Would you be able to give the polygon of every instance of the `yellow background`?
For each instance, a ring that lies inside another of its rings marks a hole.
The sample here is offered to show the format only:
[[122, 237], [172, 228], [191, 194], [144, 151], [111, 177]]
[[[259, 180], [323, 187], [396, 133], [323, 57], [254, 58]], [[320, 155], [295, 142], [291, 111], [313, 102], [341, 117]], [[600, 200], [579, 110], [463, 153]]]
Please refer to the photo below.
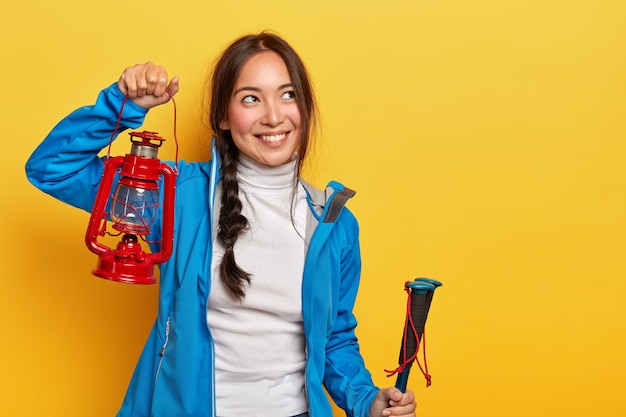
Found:
[[[208, 156], [200, 119], [199, 99], [206, 69], [223, 45], [242, 33], [268, 28], [283, 34], [302, 55], [314, 77], [324, 121], [324, 133], [311, 176], [318, 186], [334, 178], [359, 191], [349, 205], [360, 219], [364, 265], [362, 287], [357, 303], [362, 351], [378, 385], [393, 385], [382, 370], [396, 366], [404, 310], [403, 282], [424, 275], [445, 283], [435, 295], [427, 326], [427, 353], [434, 384], [427, 389], [416, 367], [409, 383], [419, 399], [419, 416], [593, 416], [626, 416], [623, 397], [626, 374], [625, 298], [626, 161], [626, 2], [619, 0], [526, 0], [250, 1], [59, 1], [29, 0], [11, 3], [0, 15], [2, 155], [0, 337], [0, 416], [112, 416], [116, 412], [154, 315], [157, 288], [116, 284], [89, 275], [96, 259], [82, 243], [88, 215], [56, 201], [27, 184], [23, 171], [25, 160], [56, 122], [76, 107], [93, 103], [99, 90], [115, 81], [125, 66], [152, 59], [181, 77], [182, 89], [177, 98], [181, 157], [193, 161]], [[151, 114], [144, 127], [171, 138], [172, 108], [167, 105]], [[172, 157], [173, 141], [166, 143], [162, 156]]]

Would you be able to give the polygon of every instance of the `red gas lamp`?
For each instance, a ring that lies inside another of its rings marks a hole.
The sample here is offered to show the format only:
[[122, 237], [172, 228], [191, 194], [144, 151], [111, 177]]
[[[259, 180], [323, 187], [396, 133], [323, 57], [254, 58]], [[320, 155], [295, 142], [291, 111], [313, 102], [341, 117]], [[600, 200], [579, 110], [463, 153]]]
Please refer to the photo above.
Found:
[[[119, 282], [139, 284], [152, 284], [156, 282], [154, 275], [154, 265], [165, 262], [171, 255], [173, 246], [173, 230], [176, 170], [157, 159], [158, 150], [164, 140], [156, 132], [130, 132], [131, 150], [126, 156], [108, 157], [104, 159], [104, 170], [85, 237], [85, 241], [90, 251], [99, 256], [97, 266], [91, 271], [95, 276]], [[98, 237], [102, 237], [110, 233], [106, 230], [108, 222], [122, 236], [115, 250], [98, 241]], [[161, 213], [161, 240], [157, 242], [149, 242], [146, 237], [153, 232], [159, 209]], [[160, 243], [160, 251], [155, 253], [144, 252], [139, 240], [149, 243]], [[111, 190], [118, 173], [120, 177], [114, 192]], [[160, 178], [163, 185], [162, 201], [159, 186]]]

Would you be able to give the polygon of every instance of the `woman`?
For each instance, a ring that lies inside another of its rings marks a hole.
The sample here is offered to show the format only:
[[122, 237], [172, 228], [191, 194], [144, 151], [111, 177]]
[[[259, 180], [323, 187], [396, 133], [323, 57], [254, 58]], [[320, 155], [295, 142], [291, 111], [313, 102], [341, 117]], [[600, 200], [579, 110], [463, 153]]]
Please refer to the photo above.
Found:
[[[282, 38], [266, 32], [237, 39], [223, 52], [212, 74], [209, 117], [215, 135], [210, 162], [178, 164], [174, 250], [171, 259], [161, 266], [159, 314], [137, 366], [118, 416], [327, 417], [333, 415], [325, 390], [351, 417], [414, 416], [414, 393], [375, 387], [360, 354], [355, 332], [356, 320], [352, 312], [360, 276], [360, 258], [357, 221], [344, 205], [354, 192], [333, 181], [325, 191], [316, 190], [298, 176], [315, 126], [316, 108], [309, 77], [298, 55]], [[126, 68], [117, 83], [102, 91], [95, 105], [78, 109], [57, 125], [26, 163], [27, 176], [34, 185], [63, 201], [90, 211], [104, 165], [96, 154], [108, 144], [125, 98], [121, 129], [140, 127], [149, 108], [166, 103], [179, 89], [178, 78], [169, 79], [166, 69], [149, 63]]]

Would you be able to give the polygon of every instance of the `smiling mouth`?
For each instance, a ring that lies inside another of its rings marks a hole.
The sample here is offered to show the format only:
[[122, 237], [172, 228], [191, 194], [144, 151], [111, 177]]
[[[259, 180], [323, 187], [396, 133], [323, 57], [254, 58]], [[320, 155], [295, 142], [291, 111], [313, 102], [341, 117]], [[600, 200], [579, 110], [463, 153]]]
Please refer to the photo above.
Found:
[[270, 135], [258, 135], [257, 137], [264, 141], [269, 142], [277, 142], [284, 139], [287, 135], [287, 133], [280, 133], [282, 134]]

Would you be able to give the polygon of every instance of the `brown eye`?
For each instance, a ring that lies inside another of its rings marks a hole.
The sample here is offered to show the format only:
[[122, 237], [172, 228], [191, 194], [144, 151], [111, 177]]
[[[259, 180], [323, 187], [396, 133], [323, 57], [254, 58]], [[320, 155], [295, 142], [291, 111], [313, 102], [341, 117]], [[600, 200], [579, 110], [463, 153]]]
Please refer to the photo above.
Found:
[[242, 102], [247, 103], [252, 103], [260, 101], [258, 99], [258, 98], [252, 95], [247, 95], [249, 96], [245, 96], [242, 100]]

